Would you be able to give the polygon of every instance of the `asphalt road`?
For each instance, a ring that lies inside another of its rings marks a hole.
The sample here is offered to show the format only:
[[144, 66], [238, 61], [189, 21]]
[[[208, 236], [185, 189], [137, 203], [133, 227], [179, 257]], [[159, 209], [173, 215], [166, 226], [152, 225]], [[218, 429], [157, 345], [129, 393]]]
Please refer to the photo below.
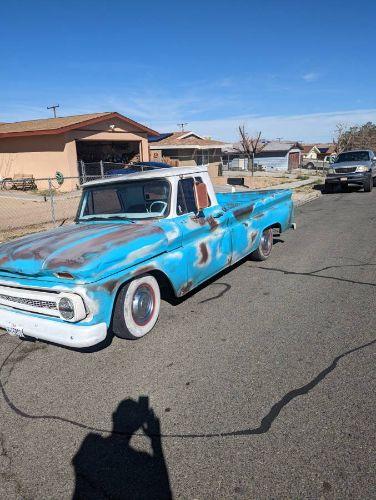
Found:
[[81, 353], [48, 344], [24, 342], [6, 335], [0, 337], [1, 388], [0, 403], [0, 498], [60, 499], [71, 498], [76, 486], [76, 498], [198, 498], [374, 498], [375, 392], [376, 190], [369, 194], [358, 191], [324, 196], [297, 210], [298, 229], [282, 235], [267, 263], [245, 261], [177, 305], [164, 304], [159, 324], [151, 334], [136, 343], [115, 338], [109, 346], [97, 352]]

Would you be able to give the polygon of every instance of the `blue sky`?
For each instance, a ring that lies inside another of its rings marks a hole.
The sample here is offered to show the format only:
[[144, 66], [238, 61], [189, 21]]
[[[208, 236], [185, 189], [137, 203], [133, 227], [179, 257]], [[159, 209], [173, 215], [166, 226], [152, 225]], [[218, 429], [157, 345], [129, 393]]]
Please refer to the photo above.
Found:
[[369, 0], [348, 1], [231, 0], [177, 2], [173, 1], [87, 0], [13, 1], [0, 4], [0, 121], [16, 121], [50, 116], [47, 105], [58, 102], [60, 115], [115, 110], [161, 131], [174, 130], [178, 122], [188, 122], [188, 128], [203, 134], [227, 140], [237, 139], [237, 125], [245, 123], [250, 133], [260, 129], [267, 138], [280, 137], [307, 141], [330, 140], [337, 122], [356, 123], [376, 119], [376, 66], [374, 61], [376, 33], [376, 2]]

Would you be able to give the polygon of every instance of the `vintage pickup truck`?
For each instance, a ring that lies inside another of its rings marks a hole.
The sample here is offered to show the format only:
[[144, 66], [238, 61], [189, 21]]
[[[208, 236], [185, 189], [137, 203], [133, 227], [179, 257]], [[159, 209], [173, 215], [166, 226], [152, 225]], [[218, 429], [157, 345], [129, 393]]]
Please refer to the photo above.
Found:
[[217, 273], [250, 254], [256, 259], [263, 260], [270, 255], [273, 243], [273, 231], [282, 232], [294, 226], [291, 190], [277, 190], [216, 194], [205, 167], [182, 167], [134, 173], [84, 184], [80, 203], [74, 224], [27, 236], [0, 245], [0, 326], [13, 335], [36, 338], [81, 349], [104, 341], [109, 330], [121, 338], [134, 339], [142, 337], [154, 327], [159, 315], [161, 301], [167, 293], [180, 298]]

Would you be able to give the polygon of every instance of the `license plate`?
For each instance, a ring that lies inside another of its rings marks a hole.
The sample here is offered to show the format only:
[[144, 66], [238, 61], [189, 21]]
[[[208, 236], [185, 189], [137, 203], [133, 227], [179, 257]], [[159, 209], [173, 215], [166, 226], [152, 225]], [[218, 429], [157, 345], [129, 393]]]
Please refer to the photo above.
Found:
[[23, 328], [17, 327], [17, 325], [13, 324], [12, 324], [8, 326], [7, 325], [6, 330], [10, 335], [19, 337], [23, 337], [24, 335], [24, 333]]
[[341, 176], [340, 181], [347, 181], [347, 177], [342, 177]]

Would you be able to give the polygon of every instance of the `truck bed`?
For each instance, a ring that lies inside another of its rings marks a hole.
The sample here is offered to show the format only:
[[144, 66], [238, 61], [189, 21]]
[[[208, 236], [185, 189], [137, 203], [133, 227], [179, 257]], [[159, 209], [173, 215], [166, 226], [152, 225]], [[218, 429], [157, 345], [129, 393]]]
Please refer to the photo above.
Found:
[[266, 207], [273, 204], [282, 203], [291, 200], [292, 194], [292, 190], [281, 190], [275, 189], [273, 190], [242, 192], [228, 193], [217, 193], [217, 198], [219, 205], [223, 207], [223, 209], [228, 210], [239, 208], [245, 205], [253, 204], [254, 208], [253, 212], [255, 212], [259, 206]]

